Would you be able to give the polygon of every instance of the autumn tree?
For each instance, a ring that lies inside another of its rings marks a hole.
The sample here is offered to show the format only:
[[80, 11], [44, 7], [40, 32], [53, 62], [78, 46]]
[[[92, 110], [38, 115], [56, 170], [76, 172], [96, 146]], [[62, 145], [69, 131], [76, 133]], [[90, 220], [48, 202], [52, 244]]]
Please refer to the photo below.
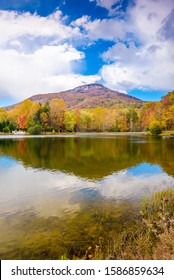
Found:
[[155, 103], [153, 102], [147, 102], [149, 103], [145, 103], [143, 107], [141, 108], [140, 113], [140, 118], [139, 116], [140, 120], [139, 120], [140, 122], [140, 129], [143, 130], [148, 130], [149, 128], [150, 123], [155, 120], [154, 115]]
[[28, 114], [24, 113], [18, 117], [18, 119], [17, 123], [20, 129], [25, 130], [27, 129], [27, 115]]
[[80, 113], [80, 125], [79, 127], [80, 131], [88, 131], [92, 130], [93, 120], [93, 113], [89, 111], [83, 110], [81, 110]]
[[174, 129], [174, 91], [171, 92], [170, 92], [165, 96], [163, 97], [161, 102], [162, 104], [162, 123], [163, 127], [169, 130], [172, 129]]
[[[25, 100], [20, 104], [16, 105], [13, 109], [8, 112], [8, 119], [14, 123], [18, 124], [20, 128], [25, 127], [25, 129], [26, 129], [32, 125], [34, 124], [34, 115], [35, 113], [38, 109], [39, 105], [29, 100]], [[23, 123], [23, 124], [21, 123], [22, 121]], [[24, 122], [25, 119], [25, 124]]]
[[64, 115], [64, 125], [67, 132], [72, 132], [74, 131], [75, 121], [74, 111], [66, 111]]
[[115, 131], [116, 118], [115, 111], [116, 110], [111, 109], [113, 110], [109, 109], [106, 109], [105, 112], [105, 130], [110, 131]]
[[105, 119], [106, 109], [100, 106], [94, 109], [94, 124], [97, 131], [104, 131], [105, 129]]
[[116, 124], [118, 131], [125, 132], [129, 131], [129, 122], [127, 118], [127, 114], [128, 110], [124, 108], [125, 109], [122, 109], [117, 112], [116, 119]]
[[131, 109], [128, 109], [126, 116], [127, 120], [128, 128], [129, 126], [129, 131], [134, 131], [138, 129], [138, 115], [137, 111], [133, 108], [129, 108]]
[[37, 111], [35, 112], [34, 116], [34, 120], [35, 126], [36, 124], [40, 126], [41, 126], [42, 130], [44, 130], [45, 131], [50, 129], [51, 122], [50, 117], [50, 109], [49, 104], [47, 101], [44, 105], [40, 104], [39, 103], [39, 107]]
[[7, 111], [5, 109], [1, 108], [0, 109], [0, 122], [6, 121], [8, 116], [7, 115]]
[[66, 107], [65, 103], [62, 99], [54, 98], [56, 99], [52, 99], [50, 103], [50, 111], [51, 123], [52, 127], [56, 129], [61, 132], [62, 131], [64, 131], [64, 115], [66, 111]]

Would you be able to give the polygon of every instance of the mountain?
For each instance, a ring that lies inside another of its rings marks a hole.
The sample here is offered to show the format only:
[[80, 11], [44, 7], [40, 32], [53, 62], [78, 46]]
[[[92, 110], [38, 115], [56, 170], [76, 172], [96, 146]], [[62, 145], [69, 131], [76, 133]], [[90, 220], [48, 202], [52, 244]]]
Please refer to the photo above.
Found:
[[[121, 104], [126, 106], [127, 105], [131, 103], [132, 104], [139, 106], [143, 101], [134, 97], [112, 90], [100, 84], [87, 84], [89, 85], [85, 85], [77, 87], [73, 89], [61, 92], [54, 93], [40, 94], [34, 95], [29, 98], [28, 99], [32, 101], [32, 102], [44, 104], [46, 101], [50, 102], [53, 98], [63, 99], [67, 106], [67, 108], [72, 109], [78, 108], [79, 109], [88, 108], [92, 108], [100, 106], [107, 107], [107, 108], [116, 105]], [[17, 104], [5, 107], [6, 110], [11, 110]]]

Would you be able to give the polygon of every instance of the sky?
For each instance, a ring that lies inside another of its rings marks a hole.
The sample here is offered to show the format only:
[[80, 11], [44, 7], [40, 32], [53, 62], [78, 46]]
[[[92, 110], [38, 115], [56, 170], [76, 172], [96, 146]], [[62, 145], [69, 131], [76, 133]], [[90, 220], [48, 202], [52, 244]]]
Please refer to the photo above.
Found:
[[0, 0], [0, 107], [12, 104], [23, 100], [33, 95], [41, 93], [58, 92], [91, 83], [100, 83], [110, 88], [139, 98], [143, 100], [156, 101], [168, 92], [174, 90], [174, 0], [46, 0]]

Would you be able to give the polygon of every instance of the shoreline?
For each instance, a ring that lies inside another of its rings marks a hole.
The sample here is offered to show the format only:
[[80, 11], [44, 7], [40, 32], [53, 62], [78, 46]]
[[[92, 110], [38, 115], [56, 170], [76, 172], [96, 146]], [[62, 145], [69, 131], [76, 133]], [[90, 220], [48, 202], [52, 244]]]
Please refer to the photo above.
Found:
[[67, 133], [62, 132], [58, 133], [52, 133], [48, 132], [35, 135], [29, 134], [30, 133], [22, 134], [4, 133], [0, 132], [0, 139], [7, 138], [39, 138], [52, 137], [50, 138], [57, 137], [105, 137], [124, 136], [148, 136], [168, 138], [172, 137], [172, 139], [174, 135], [174, 131], [163, 131], [161, 134], [153, 136], [150, 132], [71, 132]]
[[107, 137], [112, 136], [148, 136], [152, 135], [148, 132], [76, 132], [64, 133], [60, 132], [62, 133], [53, 133], [55, 134], [49, 133], [42, 133], [37, 135], [27, 134], [29, 133], [23, 134], [4, 133], [0, 133], [0, 138], [8, 138], [6, 137], [15, 138], [27, 138], [46, 137], [79, 137], [97, 136]]

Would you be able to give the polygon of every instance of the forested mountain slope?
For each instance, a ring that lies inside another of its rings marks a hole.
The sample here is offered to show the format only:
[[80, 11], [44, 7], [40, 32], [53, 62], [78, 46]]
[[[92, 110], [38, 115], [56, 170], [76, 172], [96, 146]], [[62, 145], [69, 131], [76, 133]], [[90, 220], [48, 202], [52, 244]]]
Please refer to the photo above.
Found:
[[[108, 108], [109, 107], [120, 104], [126, 106], [131, 103], [136, 104], [134, 105], [140, 106], [143, 101], [134, 97], [110, 89], [100, 84], [90, 84], [88, 85], [80, 86], [70, 90], [62, 92], [55, 93], [39, 94], [32, 96], [28, 99], [31, 101], [37, 103], [45, 104], [45, 102], [49, 102], [53, 99], [56, 98], [64, 100], [68, 109], [75, 109], [94, 108], [100, 106]], [[12, 110], [16, 104], [14, 105], [8, 106], [4, 109], [8, 110]]]

